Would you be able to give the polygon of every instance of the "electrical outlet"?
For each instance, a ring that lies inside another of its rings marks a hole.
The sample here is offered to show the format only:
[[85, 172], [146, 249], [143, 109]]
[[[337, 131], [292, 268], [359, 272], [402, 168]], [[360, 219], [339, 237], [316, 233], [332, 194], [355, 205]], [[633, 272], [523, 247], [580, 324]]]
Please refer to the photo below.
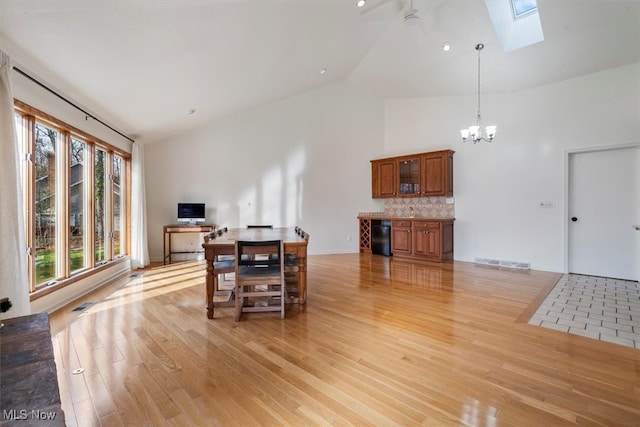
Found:
[[352, 236], [351, 234], [347, 234], [346, 236], [346, 240], [348, 241], [352, 241]]
[[555, 208], [556, 206], [554, 202], [552, 201], [542, 201], [539, 203], [539, 207], [542, 208]]

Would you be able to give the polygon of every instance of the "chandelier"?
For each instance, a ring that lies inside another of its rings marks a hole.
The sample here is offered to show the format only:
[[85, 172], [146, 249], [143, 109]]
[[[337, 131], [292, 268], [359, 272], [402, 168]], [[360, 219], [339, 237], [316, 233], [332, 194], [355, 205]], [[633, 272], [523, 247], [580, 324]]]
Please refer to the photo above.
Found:
[[478, 93], [477, 97], [478, 101], [478, 107], [477, 111], [476, 124], [460, 131], [463, 142], [473, 142], [474, 144], [480, 141], [491, 142], [496, 134], [497, 127], [494, 125], [486, 126], [484, 130], [485, 134], [483, 137], [482, 132], [482, 125], [480, 105], [480, 52], [484, 47], [483, 43], [478, 43], [475, 47], [478, 53]]

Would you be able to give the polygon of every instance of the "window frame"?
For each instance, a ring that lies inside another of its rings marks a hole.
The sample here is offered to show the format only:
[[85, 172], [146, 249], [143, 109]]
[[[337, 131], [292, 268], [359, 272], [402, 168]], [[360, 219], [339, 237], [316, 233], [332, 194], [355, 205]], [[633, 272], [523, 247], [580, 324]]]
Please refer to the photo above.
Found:
[[536, 6], [532, 7], [520, 12], [518, 11], [521, 0], [510, 0], [512, 10], [513, 18], [514, 20], [518, 20], [538, 11], [537, 0], [534, 1], [535, 5]]
[[[20, 140], [23, 165], [22, 171], [23, 199], [28, 254], [27, 259], [30, 299], [34, 300], [99, 272], [116, 264], [129, 259], [130, 249], [130, 223], [131, 177], [130, 170], [131, 158], [130, 154], [25, 103], [15, 99], [14, 104], [15, 115], [21, 117]], [[56, 150], [56, 167], [59, 175], [55, 184], [56, 197], [59, 197], [56, 212], [56, 225], [59, 231], [56, 237], [59, 245], [56, 260], [56, 277], [46, 282], [36, 285], [35, 235], [35, 159], [34, 155], [35, 143], [35, 128], [36, 122], [51, 127], [59, 132], [60, 138]], [[121, 253], [114, 255], [113, 250], [113, 206], [107, 205], [105, 222], [107, 236], [105, 261], [95, 263], [94, 221], [95, 215], [95, 174], [94, 165], [96, 148], [106, 152], [105, 189], [106, 203], [113, 203], [113, 166], [114, 156], [121, 157], [122, 163], [120, 189], [122, 224], [127, 228], [121, 238]], [[71, 211], [70, 200], [70, 147], [72, 138], [82, 141], [86, 144], [84, 163], [85, 173], [84, 194], [86, 211], [85, 232], [85, 267], [71, 272], [70, 250], [71, 252], [70, 236], [71, 232], [69, 215]]]
[[[82, 225], [82, 251], [83, 265], [75, 270], [72, 269], [73, 265], [71, 254], [73, 247], [69, 247], [69, 265], [70, 263], [69, 274], [70, 277], [87, 270], [88, 239], [87, 233], [89, 217], [88, 185], [89, 180], [87, 176], [89, 169], [84, 166], [89, 156], [89, 145], [83, 140], [71, 135], [69, 149], [69, 156], [73, 151], [74, 140], [82, 144], [82, 163], [75, 163], [82, 166], [82, 173], [76, 173], [76, 177], [81, 178], [82, 187], [78, 192], [81, 196], [81, 202], [76, 204], [79, 206], [82, 217], [81, 221]], [[67, 212], [70, 234], [72, 225], [71, 216], [73, 212], [72, 204], [73, 200], [73, 179], [72, 172], [73, 164], [70, 156], [69, 161], [70, 159], [68, 170], [69, 175], [68, 190], [69, 201], [67, 205], [70, 210]], [[73, 222], [73, 228], [77, 227], [78, 221], [76, 217]], [[71, 245], [72, 234], [68, 238]]]

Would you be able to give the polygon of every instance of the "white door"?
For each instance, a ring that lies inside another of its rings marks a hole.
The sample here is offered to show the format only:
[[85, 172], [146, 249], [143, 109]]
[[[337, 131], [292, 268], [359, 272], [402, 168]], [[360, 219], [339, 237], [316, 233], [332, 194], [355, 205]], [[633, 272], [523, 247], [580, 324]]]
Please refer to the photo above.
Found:
[[592, 275], [634, 280], [640, 280], [640, 231], [635, 230], [635, 225], [640, 225], [640, 147], [636, 147], [577, 153], [569, 154], [569, 219], [568, 266], [571, 273]]

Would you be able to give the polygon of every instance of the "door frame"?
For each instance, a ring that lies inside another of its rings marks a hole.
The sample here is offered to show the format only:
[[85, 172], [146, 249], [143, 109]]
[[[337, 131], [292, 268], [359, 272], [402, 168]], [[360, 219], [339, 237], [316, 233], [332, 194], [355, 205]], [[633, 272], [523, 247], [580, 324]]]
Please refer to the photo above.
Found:
[[607, 151], [631, 148], [640, 147], [640, 141], [631, 143], [610, 145], [598, 146], [581, 148], [569, 149], [564, 149], [564, 200], [563, 219], [564, 241], [564, 247], [563, 251], [564, 257], [564, 272], [565, 274], [569, 273], [569, 225], [568, 221], [569, 215], [569, 172], [570, 174], [569, 162], [571, 155], [583, 153]]

